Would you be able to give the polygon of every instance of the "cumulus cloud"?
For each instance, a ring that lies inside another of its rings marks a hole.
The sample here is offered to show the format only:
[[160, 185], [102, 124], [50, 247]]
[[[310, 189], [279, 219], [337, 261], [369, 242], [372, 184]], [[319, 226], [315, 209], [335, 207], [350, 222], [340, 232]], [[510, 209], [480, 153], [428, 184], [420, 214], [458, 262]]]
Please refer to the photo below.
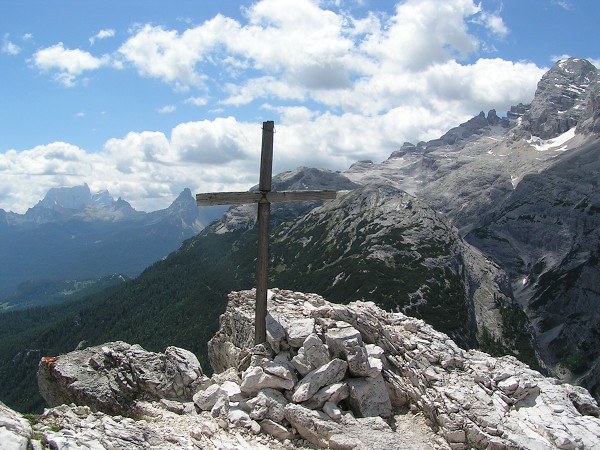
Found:
[[[245, 190], [258, 182], [258, 173], [261, 133], [260, 125], [243, 123], [229, 116], [211, 121], [191, 122], [178, 125], [167, 135], [161, 132], [130, 132], [125, 137], [109, 139], [99, 152], [90, 153], [76, 146], [61, 141], [21, 151], [10, 150], [0, 155], [0, 200], [4, 208], [22, 213], [41, 199], [50, 188], [60, 186], [72, 186], [87, 182], [93, 190], [107, 189], [115, 196], [120, 196], [131, 202], [136, 208], [147, 211], [166, 207], [187, 186], [198, 192], [228, 189]], [[28, 189], [14, 189], [27, 184]]]
[[158, 109], [157, 110], [158, 113], [171, 113], [175, 111], [176, 110], [176, 106], [171, 104], [172, 105], [166, 105]]
[[[241, 22], [221, 15], [181, 31], [147, 23], [134, 27], [114, 55], [97, 57], [85, 51], [68, 49], [61, 43], [37, 52], [32, 60], [37, 68], [51, 73], [66, 86], [72, 85], [85, 73], [106, 66], [135, 70], [140, 76], [154, 78], [172, 87], [177, 95], [187, 92], [181, 103], [205, 108], [214, 115], [251, 105], [261, 107], [249, 122], [230, 117], [177, 124], [169, 133], [147, 131], [129, 133], [121, 138], [109, 139], [100, 152], [90, 153], [61, 142], [20, 152], [12, 151], [0, 156], [0, 193], [14, 172], [36, 180], [26, 197], [14, 201], [15, 209], [30, 206], [58, 183], [69, 185], [87, 183], [94, 189], [108, 188], [114, 195], [123, 196], [139, 209], [163, 208], [186, 186], [198, 191], [245, 190], [258, 182], [262, 112], [276, 117], [274, 171], [290, 170], [303, 164], [343, 171], [358, 159], [384, 160], [405, 141], [416, 142], [435, 138], [481, 111], [496, 108], [501, 114], [515, 104], [532, 100], [537, 82], [546, 69], [530, 63], [481, 57], [481, 49], [510, 33], [499, 12], [488, 12], [474, 0], [406, 0], [399, 3], [389, 16], [375, 12], [358, 19], [343, 10], [326, 8], [337, 3], [305, 0], [261, 0], [246, 9]], [[175, 110], [175, 103], [156, 110], [167, 113]]]
[[109, 57], [105, 56], [98, 58], [87, 52], [77, 49], [72, 50], [65, 48], [63, 42], [57, 44], [38, 51], [33, 55], [33, 62], [37, 68], [45, 72], [54, 72], [55, 79], [66, 87], [71, 87], [75, 85], [77, 77], [87, 71], [95, 70], [109, 63]]
[[94, 45], [95, 41], [105, 39], [116, 36], [115, 35], [115, 30], [113, 29], [105, 29], [101, 30], [95, 35], [89, 38], [90, 45]]
[[2, 46], [0, 51], [3, 53], [10, 55], [16, 55], [20, 53], [21, 52], [21, 48], [10, 40], [10, 35], [6, 32], [3, 37], [3, 39]]

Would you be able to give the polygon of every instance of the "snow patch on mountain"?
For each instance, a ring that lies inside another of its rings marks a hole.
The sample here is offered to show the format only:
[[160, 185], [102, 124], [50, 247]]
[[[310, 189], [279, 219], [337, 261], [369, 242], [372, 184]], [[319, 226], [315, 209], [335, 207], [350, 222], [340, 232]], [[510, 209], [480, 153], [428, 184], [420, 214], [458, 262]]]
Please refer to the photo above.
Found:
[[561, 151], [565, 151], [569, 149], [568, 142], [575, 137], [575, 133], [576, 127], [574, 127], [569, 130], [555, 138], [545, 140], [540, 138], [536, 136], [532, 136], [526, 141], [538, 151], [545, 151], [550, 150]]

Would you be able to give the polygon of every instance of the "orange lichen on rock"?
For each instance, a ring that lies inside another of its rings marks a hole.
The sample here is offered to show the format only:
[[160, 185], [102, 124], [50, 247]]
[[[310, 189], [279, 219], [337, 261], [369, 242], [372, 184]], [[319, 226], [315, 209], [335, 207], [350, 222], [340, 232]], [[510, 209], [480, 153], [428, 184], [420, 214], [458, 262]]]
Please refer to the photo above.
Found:
[[47, 356], [41, 358], [41, 363], [47, 364], [50, 368], [53, 368], [57, 359], [57, 357]]

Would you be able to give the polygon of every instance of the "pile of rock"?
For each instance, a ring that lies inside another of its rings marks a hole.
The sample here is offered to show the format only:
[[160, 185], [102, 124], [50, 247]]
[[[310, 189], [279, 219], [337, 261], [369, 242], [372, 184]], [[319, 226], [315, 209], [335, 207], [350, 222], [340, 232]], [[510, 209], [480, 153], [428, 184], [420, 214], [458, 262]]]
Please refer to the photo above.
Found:
[[[230, 421], [232, 417], [241, 418], [250, 426], [256, 420], [263, 431], [282, 439], [293, 438], [294, 429], [315, 445], [327, 447], [344, 434], [343, 425], [336, 423], [346, 414], [357, 418], [374, 417], [390, 418], [393, 414], [392, 405], [382, 374], [383, 366], [383, 349], [373, 344], [365, 344], [359, 331], [345, 321], [330, 319], [312, 314], [327, 304], [321, 297], [283, 291], [270, 291], [267, 331], [267, 344], [251, 347], [253, 312], [251, 308], [253, 291], [231, 293], [228, 309], [221, 319], [221, 329], [209, 343], [209, 353], [213, 367], [230, 375], [228, 380], [219, 385], [213, 385], [194, 394], [194, 403], [200, 408]], [[358, 448], [367, 444], [355, 437], [353, 446]], [[293, 310], [300, 313], [287, 314]]]
[[[233, 367], [235, 373], [240, 373], [240, 395], [252, 397], [234, 404], [253, 420], [286, 419], [287, 423], [312, 443], [324, 447], [337, 448], [338, 422], [342, 416], [369, 417], [390, 417], [396, 408], [409, 406], [413, 412], [425, 414], [430, 426], [454, 449], [481, 448], [592, 448], [600, 444], [600, 409], [586, 390], [545, 377], [511, 357], [495, 358], [481, 352], [462, 350], [444, 334], [437, 332], [420, 320], [397, 313], [388, 313], [368, 302], [355, 302], [349, 305], [330, 304], [318, 295], [272, 290], [268, 301], [267, 346], [255, 347], [250, 353], [253, 325], [253, 291], [231, 293], [227, 310], [221, 318], [220, 330], [209, 343], [209, 356], [216, 371]], [[356, 439], [338, 448], [359, 448], [366, 443]], [[290, 429], [280, 426], [277, 433], [285, 437]], [[195, 399], [205, 398], [206, 390], [195, 394]], [[263, 430], [274, 433], [270, 422]], [[212, 393], [219, 389], [211, 386]]]
[[163, 354], [148, 352], [137, 345], [115, 342], [41, 360], [38, 377], [41, 393], [52, 407], [32, 423], [0, 405], [0, 437], [14, 448], [105, 448], [264, 448], [281, 450], [301, 447], [343, 449], [420, 449], [596, 448], [600, 443], [600, 409], [586, 390], [546, 378], [511, 357], [495, 358], [481, 352], [460, 350], [449, 338], [416, 319], [397, 313], [387, 313], [369, 302], [356, 302], [349, 305], [330, 304], [317, 295], [272, 290], [268, 302], [267, 343], [253, 347], [254, 291], [233, 292], [218, 332], [209, 343], [209, 356], [216, 374], [209, 378], [204, 374], [194, 354], [171, 346]]

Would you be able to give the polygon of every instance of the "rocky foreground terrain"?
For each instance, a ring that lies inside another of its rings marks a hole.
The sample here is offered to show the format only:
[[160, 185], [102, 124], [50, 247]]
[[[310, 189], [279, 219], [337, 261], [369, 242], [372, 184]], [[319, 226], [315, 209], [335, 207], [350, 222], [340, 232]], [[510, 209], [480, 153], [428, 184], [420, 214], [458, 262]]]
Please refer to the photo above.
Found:
[[162, 354], [147, 352], [139, 346], [117, 341], [41, 360], [38, 375], [40, 391], [51, 407], [39, 416], [24, 417], [0, 404], [0, 448], [5, 449], [98, 449], [167, 448], [276, 449], [305, 448], [358, 449], [513, 449], [588, 449], [600, 447], [600, 408], [585, 389], [543, 376], [512, 357], [495, 358], [476, 350], [461, 350], [448, 336], [432, 329], [421, 320], [382, 310], [370, 302], [357, 302], [346, 305], [331, 304], [318, 295], [272, 289], [269, 294], [268, 343], [252, 346], [254, 291], [232, 292], [218, 332], [208, 344], [214, 375], [207, 377], [193, 353], [172, 346]]

